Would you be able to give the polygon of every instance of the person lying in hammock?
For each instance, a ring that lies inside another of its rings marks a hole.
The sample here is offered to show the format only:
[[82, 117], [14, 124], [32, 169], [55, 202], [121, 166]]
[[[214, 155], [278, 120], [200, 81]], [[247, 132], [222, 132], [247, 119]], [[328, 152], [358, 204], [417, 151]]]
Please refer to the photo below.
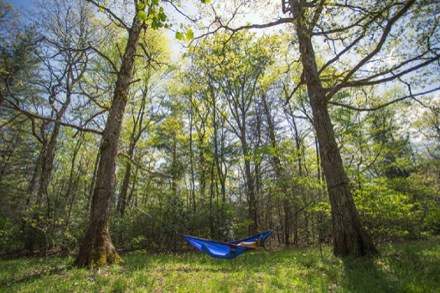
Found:
[[264, 240], [265, 240], [263, 236], [260, 236], [260, 238], [258, 240], [250, 242], [243, 241], [237, 244], [237, 246], [246, 247], [255, 248], [260, 247], [264, 247]]
[[182, 235], [189, 243], [199, 250], [205, 253], [214, 258], [232, 259], [246, 252], [254, 249], [260, 247], [264, 247], [264, 243], [267, 238], [271, 235], [272, 231], [266, 231], [266, 232], [242, 239], [229, 242], [223, 242], [195, 237], [186, 235]]

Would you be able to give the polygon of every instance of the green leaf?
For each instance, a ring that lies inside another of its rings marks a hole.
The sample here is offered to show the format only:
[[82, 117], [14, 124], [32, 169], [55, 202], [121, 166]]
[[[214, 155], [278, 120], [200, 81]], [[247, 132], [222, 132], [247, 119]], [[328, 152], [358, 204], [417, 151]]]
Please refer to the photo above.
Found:
[[185, 38], [185, 37], [182, 33], [178, 32], [176, 32], [176, 35], [175, 35], [178, 40], [184, 40]]
[[145, 22], [147, 20], [147, 16], [143, 10], [139, 10], [141, 11], [138, 11], [137, 16], [140, 20]]
[[194, 34], [192, 30], [191, 29], [187, 29], [186, 36], [187, 40], [192, 40], [194, 38]]
[[145, 6], [145, 4], [141, 2], [138, 2], [137, 4], [137, 8], [138, 10], [142, 10]]
[[209, 4], [210, 2], [210, 0], [201, 0], [201, 2], [205, 4]]
[[159, 0], [152, 0], [152, 5], [154, 5], [158, 6], [159, 4]]
[[165, 22], [167, 18], [165, 13], [161, 12], [160, 12], [158, 16], [159, 16], [160, 20], [163, 22]]

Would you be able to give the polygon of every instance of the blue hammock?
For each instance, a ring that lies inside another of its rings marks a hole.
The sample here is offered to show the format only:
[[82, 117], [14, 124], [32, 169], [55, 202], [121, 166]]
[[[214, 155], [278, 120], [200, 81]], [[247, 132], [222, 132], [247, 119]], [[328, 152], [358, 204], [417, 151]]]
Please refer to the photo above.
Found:
[[205, 239], [184, 235], [183, 236], [188, 242], [199, 250], [207, 254], [212, 257], [217, 258], [232, 259], [244, 253], [257, 247], [262, 246], [267, 238], [273, 231], [268, 231], [263, 233], [246, 238], [229, 242], [222, 242]]

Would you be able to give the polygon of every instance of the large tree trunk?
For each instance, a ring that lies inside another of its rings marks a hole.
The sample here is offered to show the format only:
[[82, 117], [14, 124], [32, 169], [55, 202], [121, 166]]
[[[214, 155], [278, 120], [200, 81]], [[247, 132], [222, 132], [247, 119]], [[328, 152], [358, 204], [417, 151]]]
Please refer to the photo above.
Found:
[[303, 74], [307, 86], [308, 94], [313, 113], [313, 121], [318, 140], [322, 166], [326, 181], [330, 200], [332, 215], [334, 255], [339, 256], [344, 256], [348, 255], [359, 256], [376, 254], [377, 252], [372, 240], [363, 227], [360, 221], [358, 213], [354, 203], [352, 194], [349, 188], [349, 181], [345, 171], [335, 137], [333, 128], [328, 111], [325, 90], [319, 77], [310, 33], [304, 25], [304, 15], [298, 13], [299, 16], [296, 22], [296, 27], [300, 48], [301, 59], [303, 67]]
[[355, 255], [356, 256], [370, 255], [378, 253], [370, 237], [363, 228], [356, 208], [354, 203], [352, 194], [349, 188], [349, 181], [344, 169], [339, 151], [326, 105], [320, 104], [317, 105], [312, 102], [314, 122], [319, 144], [321, 160], [331, 204], [333, 231], [334, 253], [337, 256]]
[[75, 261], [75, 265], [82, 267], [89, 267], [102, 266], [114, 262], [120, 261], [120, 257], [114, 247], [109, 232], [109, 220], [111, 208], [112, 198], [115, 182], [115, 172], [116, 160], [118, 152], [118, 145], [125, 107], [127, 102], [128, 93], [133, 71], [136, 49], [143, 23], [135, 16], [129, 34], [126, 48], [122, 61], [121, 68], [118, 74], [111, 108], [103, 135], [100, 150], [100, 158], [95, 187], [92, 199], [90, 215], [90, 223], [78, 255]]

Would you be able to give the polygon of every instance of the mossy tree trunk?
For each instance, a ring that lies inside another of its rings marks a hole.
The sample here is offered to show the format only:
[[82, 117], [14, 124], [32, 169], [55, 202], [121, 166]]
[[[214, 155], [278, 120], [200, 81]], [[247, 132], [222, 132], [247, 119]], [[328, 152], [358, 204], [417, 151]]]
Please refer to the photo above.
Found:
[[90, 219], [89, 226], [74, 265], [81, 267], [96, 267], [120, 261], [121, 259], [113, 245], [109, 232], [109, 220], [112, 202], [112, 198], [115, 182], [115, 172], [116, 160], [118, 152], [118, 146], [123, 118], [127, 101], [128, 93], [132, 76], [136, 50], [141, 31], [144, 25], [135, 15], [132, 26], [129, 30], [129, 36], [119, 72], [117, 77], [111, 110], [108, 117], [105, 129], [103, 133], [98, 170], [91, 204]]

